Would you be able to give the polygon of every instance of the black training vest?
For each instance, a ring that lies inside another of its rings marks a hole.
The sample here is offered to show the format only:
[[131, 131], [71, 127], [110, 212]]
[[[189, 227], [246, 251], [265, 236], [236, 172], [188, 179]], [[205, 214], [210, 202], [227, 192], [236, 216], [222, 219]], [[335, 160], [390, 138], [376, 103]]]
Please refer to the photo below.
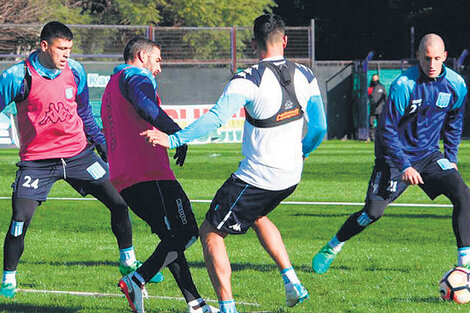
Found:
[[256, 119], [249, 115], [245, 108], [246, 120], [248, 122], [255, 127], [264, 128], [275, 127], [283, 125], [302, 118], [304, 113], [295, 93], [293, 79], [294, 81], [294, 74], [296, 67], [295, 63], [287, 60], [286, 62], [278, 66], [274, 65], [272, 62], [266, 61], [260, 63], [260, 66], [265, 66], [272, 70], [280, 84], [282, 92], [282, 98], [281, 105], [277, 113], [270, 117], [265, 119]]

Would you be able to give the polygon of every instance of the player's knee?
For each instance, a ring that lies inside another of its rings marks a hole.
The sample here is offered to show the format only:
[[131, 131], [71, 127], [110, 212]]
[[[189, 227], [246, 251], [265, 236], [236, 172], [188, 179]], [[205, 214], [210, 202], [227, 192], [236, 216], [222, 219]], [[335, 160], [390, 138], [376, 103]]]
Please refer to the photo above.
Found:
[[448, 180], [448, 187], [449, 189], [446, 194], [455, 206], [460, 207], [467, 207], [470, 203], [470, 190], [469, 188], [460, 177], [458, 179], [454, 179]]
[[357, 221], [359, 225], [364, 227], [380, 219], [384, 214], [385, 209], [386, 205], [380, 202], [371, 201], [369, 202], [368, 202], [366, 206], [360, 213], [357, 218]]
[[358, 216], [356, 220], [359, 225], [363, 227], [365, 227], [373, 222], [373, 221], [367, 213], [368, 212], [362, 211]]
[[458, 205], [462, 207], [468, 207], [470, 204], [470, 189], [465, 184], [461, 184], [464, 186], [462, 186], [456, 191], [454, 196], [456, 200], [454, 201], [458, 202], [453, 204]]
[[122, 201], [118, 201], [116, 202], [109, 208], [111, 212], [111, 214], [114, 214], [120, 217], [120, 219], [125, 219], [129, 218], [129, 210], [127, 204], [126, 204], [123, 199]]
[[193, 228], [192, 226], [190, 230], [189, 230], [185, 240], [185, 249], [189, 248], [190, 246], [196, 242], [199, 236], [199, 231], [197, 226], [196, 224]]
[[24, 236], [24, 232], [25, 232], [28, 225], [24, 221], [20, 221], [12, 220], [10, 225], [9, 234], [10, 235], [15, 238], [17, 237]]
[[183, 231], [178, 232], [178, 233], [171, 236], [172, 245], [178, 250], [180, 250], [184, 251], [197, 241], [199, 234], [197, 227], [193, 227], [186, 229]]

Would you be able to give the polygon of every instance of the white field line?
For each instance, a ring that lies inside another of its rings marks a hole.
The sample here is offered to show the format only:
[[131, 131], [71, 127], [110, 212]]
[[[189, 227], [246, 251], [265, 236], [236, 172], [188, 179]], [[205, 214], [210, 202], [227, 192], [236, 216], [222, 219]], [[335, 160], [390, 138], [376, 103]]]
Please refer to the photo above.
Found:
[[[125, 296], [121, 294], [109, 293], [85, 292], [64, 291], [49, 290], [18, 289], [19, 292], [52, 294], [63, 294], [79, 296], [109, 297], [122, 297]], [[280, 204], [293, 205], [314, 205], [337, 206], [363, 206], [365, 203], [345, 202], [309, 202], [289, 201], [285, 201]], [[389, 206], [406, 207], [452, 207], [452, 205], [438, 204], [411, 204], [393, 203]], [[75, 198], [55, 197], [51, 197], [47, 200], [79, 201], [95, 201], [95, 198]], [[174, 300], [185, 301], [184, 297], [155, 296], [148, 295], [148, 298], [153, 299], [157, 299]], [[240, 305], [255, 306], [260, 306], [260, 304], [237, 301]], [[198, 203], [210, 203], [212, 200], [191, 200], [191, 202]], [[0, 197], [0, 200], [11, 200], [11, 197]], [[217, 300], [206, 299], [207, 302], [217, 303]], [[251, 312], [254, 313], [265, 313], [263, 312]]]
[[[280, 204], [291, 205], [309, 205], [316, 206], [314, 205], [335, 206], [364, 206], [364, 203], [348, 202], [311, 202], [305, 201], [307, 202], [291, 201], [285, 201]], [[408, 203], [393, 203], [388, 206], [403, 207], [431, 207], [450, 208], [454, 206], [447, 204], [430, 204]], [[78, 201], [96, 201], [96, 198], [76, 198], [54, 197], [49, 197], [48, 200]], [[211, 203], [212, 200], [190, 200], [191, 202], [196, 203]], [[11, 197], [0, 197], [0, 200], [11, 200]]]
[[[45, 290], [23, 289], [17, 289], [18, 292], [32, 293], [49, 294], [72, 295], [76, 296], [99, 297], [124, 297], [123, 293], [109, 293], [87, 292], [69, 291], [49, 290]], [[182, 297], [158, 296], [147, 295], [149, 299], [177, 300], [182, 301], [186, 300]], [[252, 303], [237, 301], [238, 304], [250, 306], [261, 306], [257, 303]], [[205, 299], [206, 302], [217, 303], [219, 302], [217, 300]]]

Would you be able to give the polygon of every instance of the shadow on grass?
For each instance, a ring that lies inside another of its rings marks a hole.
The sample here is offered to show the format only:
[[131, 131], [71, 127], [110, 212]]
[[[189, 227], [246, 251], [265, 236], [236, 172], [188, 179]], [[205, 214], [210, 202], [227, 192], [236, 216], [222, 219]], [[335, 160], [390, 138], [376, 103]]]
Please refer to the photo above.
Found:
[[20, 259], [20, 263], [25, 264], [42, 265], [63, 266], [83, 266], [87, 267], [104, 266], [108, 266], [117, 267], [119, 266], [119, 262], [109, 261], [74, 261], [70, 262], [50, 261], [33, 261], [35, 262], [27, 261], [21, 261]]
[[[309, 265], [294, 265], [295, 270], [298, 272], [300, 271], [317, 275], [313, 270], [311, 266]], [[353, 270], [353, 268], [346, 266], [343, 265], [339, 266], [332, 265], [329, 271], [333, 270], [349, 270], [347, 271]], [[320, 275], [319, 273], [318, 275]]]
[[[241, 263], [231, 263], [232, 271], [241, 271], [251, 269], [249, 270], [254, 270], [262, 272], [265, 272], [278, 271], [278, 267], [273, 263], [274, 264], [263, 264]], [[190, 269], [193, 268], [203, 268], [205, 269], [206, 267], [204, 262], [188, 262]]]
[[0, 311], [12, 313], [34, 313], [38, 312], [45, 313], [70, 313], [79, 312], [82, 308], [77, 308], [50, 306], [44, 306], [28, 304], [12, 303], [0, 303]]
[[[278, 267], [274, 263], [270, 264], [263, 264], [241, 263], [231, 263], [232, 271], [236, 271], [253, 270], [261, 272], [278, 272]], [[304, 265], [298, 264], [300, 265], [294, 265], [295, 269], [298, 273], [300, 271], [302, 272], [314, 274], [311, 265]], [[203, 262], [189, 262], [189, 268], [206, 268], [205, 263]], [[332, 266], [332, 269], [337, 270], [353, 270], [353, 268], [345, 266]]]
[[[392, 207], [385, 212], [384, 218], [396, 218], [419, 219], [450, 219], [452, 215], [423, 214], [395, 214], [389, 211], [394, 209]], [[290, 216], [313, 217], [333, 218], [340, 217], [349, 217], [352, 213], [336, 214], [332, 214], [312, 213], [295, 213]]]
[[443, 301], [440, 297], [436, 296], [437, 297], [422, 297], [402, 298], [391, 298], [391, 301], [398, 304], [399, 303], [427, 303], [434, 304], [443, 303]]
[[375, 267], [373, 268], [365, 268], [364, 271], [371, 272], [395, 272], [406, 273], [410, 273], [411, 271], [410, 269], [402, 268], [379, 268]]

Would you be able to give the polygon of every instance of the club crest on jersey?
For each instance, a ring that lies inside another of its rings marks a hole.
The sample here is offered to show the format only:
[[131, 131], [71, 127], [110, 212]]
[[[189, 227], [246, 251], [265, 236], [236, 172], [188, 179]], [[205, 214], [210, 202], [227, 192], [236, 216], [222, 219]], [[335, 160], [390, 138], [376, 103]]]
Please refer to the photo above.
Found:
[[437, 106], [441, 108], [444, 108], [448, 106], [450, 102], [451, 96], [451, 94], [449, 93], [440, 92], [437, 99], [436, 103], [436, 107]]
[[72, 99], [73, 97], [73, 88], [67, 88], [66, 90], [65, 88], [66, 99]]

